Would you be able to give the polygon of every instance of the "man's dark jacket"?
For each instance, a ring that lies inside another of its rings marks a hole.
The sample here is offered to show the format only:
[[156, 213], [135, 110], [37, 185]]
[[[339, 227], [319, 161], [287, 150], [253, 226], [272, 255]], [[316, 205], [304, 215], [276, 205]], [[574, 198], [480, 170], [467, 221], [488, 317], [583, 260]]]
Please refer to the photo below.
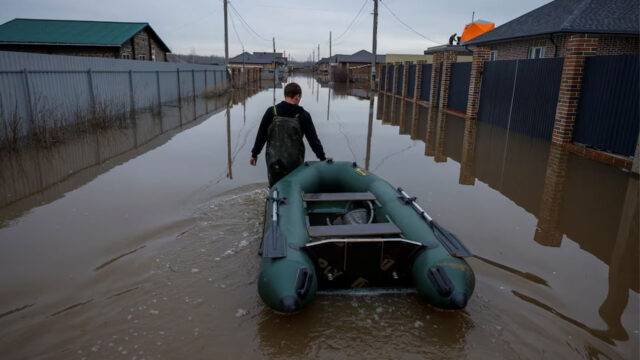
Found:
[[[311, 148], [319, 160], [324, 161], [325, 157], [324, 151], [313, 124], [310, 114], [300, 106], [292, 104], [283, 101], [276, 105], [276, 110], [278, 116], [295, 118], [298, 114], [298, 119], [303, 133], [307, 140]], [[267, 140], [268, 129], [272, 122], [274, 117], [273, 107], [269, 107], [262, 118], [256, 138], [254, 146], [251, 152], [253, 157], [256, 158], [264, 146]]]

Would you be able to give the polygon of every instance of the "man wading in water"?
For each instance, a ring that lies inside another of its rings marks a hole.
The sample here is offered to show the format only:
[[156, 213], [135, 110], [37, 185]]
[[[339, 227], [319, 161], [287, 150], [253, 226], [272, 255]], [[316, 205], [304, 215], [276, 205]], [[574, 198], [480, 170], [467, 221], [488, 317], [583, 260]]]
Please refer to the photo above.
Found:
[[304, 135], [317, 158], [322, 161], [326, 160], [323, 148], [315, 130], [310, 114], [299, 105], [301, 97], [301, 87], [296, 83], [288, 83], [284, 89], [285, 100], [274, 106], [267, 109], [263, 117], [257, 134], [250, 161], [251, 166], [256, 166], [258, 155], [267, 142], [266, 159], [268, 172], [269, 186], [273, 185], [304, 162], [305, 149], [302, 139]]

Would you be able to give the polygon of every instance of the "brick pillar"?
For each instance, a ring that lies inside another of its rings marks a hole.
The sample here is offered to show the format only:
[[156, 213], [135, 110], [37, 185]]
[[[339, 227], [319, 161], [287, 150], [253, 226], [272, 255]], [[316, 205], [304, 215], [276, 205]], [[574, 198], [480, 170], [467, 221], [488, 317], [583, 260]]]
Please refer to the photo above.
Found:
[[394, 95], [397, 93], [397, 88], [398, 70], [398, 65], [401, 63], [397, 62], [395, 64], [394, 62], [393, 76], [393, 80], [391, 94]]
[[425, 135], [425, 156], [435, 156], [435, 148], [436, 126], [436, 122], [437, 110], [431, 106], [428, 111], [427, 127]]
[[468, 119], [476, 120], [479, 105], [480, 91], [484, 62], [490, 60], [490, 49], [485, 47], [477, 47], [473, 52], [473, 58], [471, 68], [469, 91], [466, 114]]
[[537, 228], [539, 229], [534, 236], [534, 240], [541, 245], [555, 247], [559, 247], [561, 244], [563, 233], [560, 229], [560, 217], [565, 190], [566, 178], [568, 162], [568, 152], [559, 145], [552, 144], [549, 153], [543, 191], [539, 208]]
[[401, 93], [401, 98], [405, 98], [407, 97], [408, 89], [408, 83], [409, 83], [408, 79], [409, 67], [411, 63], [412, 62], [408, 61], [404, 63], [403, 72], [402, 95]]
[[573, 131], [576, 119], [578, 104], [582, 87], [582, 82], [586, 57], [595, 55], [599, 41], [597, 35], [585, 34], [571, 35], [567, 41], [563, 66], [554, 127], [552, 137], [552, 143], [563, 145], [571, 142], [573, 135]]
[[382, 93], [378, 93], [377, 99], [376, 118], [377, 120], [381, 120], [383, 119], [385, 100], [386, 96]]
[[396, 109], [397, 97], [394, 95], [390, 95], [391, 101], [391, 112], [390, 124], [395, 124], [397, 119], [397, 114], [398, 116]]
[[422, 89], [421, 81], [420, 81], [422, 77], [422, 66], [424, 62], [423, 60], [418, 60], [416, 66], [415, 78], [414, 97], [414, 102], [417, 102], [420, 98], [420, 93]]
[[438, 109], [436, 127], [435, 153], [434, 159], [436, 163], [447, 162], [447, 157], [445, 153], [446, 146], [446, 116], [443, 109]]
[[[381, 89], [382, 79], [382, 72], [380, 71], [380, 72], [377, 73], [378, 79], [377, 83], [375, 88], [376, 88], [378, 92], [383, 91], [383, 89]], [[380, 70], [384, 67], [385, 67], [385, 74], [384, 76], [386, 77], [386, 65], [381, 65]], [[386, 83], [386, 78], [385, 80]]]
[[440, 79], [440, 75], [439, 72], [440, 68], [440, 64], [443, 59], [443, 53], [435, 53], [433, 56], [432, 72], [431, 77], [430, 88], [429, 106], [436, 108], [437, 106], [436, 102], [437, 96], [438, 83]]
[[440, 99], [438, 107], [445, 110], [448, 106], [449, 84], [450, 84], [451, 68], [452, 64], [456, 62], [457, 57], [456, 52], [450, 51], [444, 53], [443, 58], [443, 64], [441, 78], [441, 90]]
[[402, 134], [402, 131], [405, 126], [406, 122], [406, 112], [407, 106], [408, 101], [406, 99], [402, 98], [398, 100], [401, 101], [401, 105], [399, 121], [399, 126], [400, 128], [399, 133]]
[[475, 120], [466, 118], [465, 123], [465, 127], [463, 136], [462, 155], [460, 165], [459, 184], [464, 185], [475, 185], [475, 156], [476, 134], [477, 123]]

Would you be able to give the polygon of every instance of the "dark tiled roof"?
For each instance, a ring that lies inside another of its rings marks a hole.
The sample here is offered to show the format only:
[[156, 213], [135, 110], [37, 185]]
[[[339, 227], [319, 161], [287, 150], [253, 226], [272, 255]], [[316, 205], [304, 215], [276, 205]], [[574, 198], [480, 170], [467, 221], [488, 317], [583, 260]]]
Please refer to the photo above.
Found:
[[473, 45], [516, 38], [563, 32], [588, 33], [640, 34], [640, 25], [639, 16], [640, 0], [555, 0], [498, 27], [471, 40], [464, 42], [463, 45]]
[[163, 47], [165, 51], [170, 52], [168, 48], [147, 23], [111, 22], [97, 21], [32, 19], [15, 19], [0, 25], [0, 42], [14, 43], [37, 44], [77, 45], [98, 46], [120, 46], [146, 27], [157, 38], [159, 45]]
[[[338, 60], [331, 62], [339, 62], [360, 63], [370, 63], [371, 59], [372, 53], [365, 50], [361, 50], [351, 55], [337, 55], [334, 57]], [[376, 55], [376, 63], [385, 63], [385, 55]]]
[[234, 57], [229, 59], [229, 63], [235, 63], [256, 64], [271, 64], [274, 60], [275, 56], [275, 61], [279, 64], [284, 64], [285, 62], [282, 57], [282, 53], [255, 52], [252, 54], [248, 52], [244, 52], [244, 59], [242, 53]]

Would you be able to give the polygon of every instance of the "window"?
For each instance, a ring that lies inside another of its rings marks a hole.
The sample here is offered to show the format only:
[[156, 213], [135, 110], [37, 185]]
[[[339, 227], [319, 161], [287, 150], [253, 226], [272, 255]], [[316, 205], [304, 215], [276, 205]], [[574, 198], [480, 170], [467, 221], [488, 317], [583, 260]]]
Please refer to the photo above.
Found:
[[497, 60], [498, 56], [498, 51], [496, 50], [492, 50], [490, 53], [490, 61], [494, 61]]
[[540, 47], [542, 46], [538, 47], [531, 47], [529, 53], [529, 59], [533, 59], [544, 58], [545, 56], [545, 47]]
[[124, 53], [122, 54], [121, 55], [121, 59], [131, 59], [131, 58], [130, 54], [126, 54]]
[[139, 55], [138, 58], [138, 60], [146, 60], [146, 56], [144, 55]]

